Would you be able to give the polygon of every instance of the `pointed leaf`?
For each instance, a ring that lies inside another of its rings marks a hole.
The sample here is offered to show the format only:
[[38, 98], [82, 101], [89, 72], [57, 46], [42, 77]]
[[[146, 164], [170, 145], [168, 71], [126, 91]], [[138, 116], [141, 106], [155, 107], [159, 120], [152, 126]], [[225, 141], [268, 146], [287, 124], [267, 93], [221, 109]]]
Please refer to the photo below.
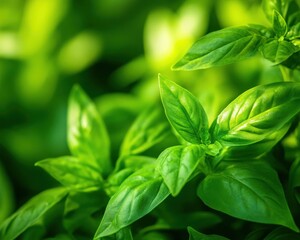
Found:
[[170, 134], [168, 122], [164, 119], [163, 111], [157, 106], [156, 107], [152, 107], [145, 110], [136, 120], [128, 131], [122, 144], [121, 151], [121, 156], [133, 154], [138, 154], [148, 149], [161, 141]]
[[198, 190], [198, 195], [203, 201], [207, 205], [212, 208], [230, 215], [237, 218], [261, 223], [274, 224], [278, 224], [292, 229], [293, 230], [298, 231], [298, 229], [294, 222], [286, 201], [282, 186], [275, 171], [268, 165], [262, 162], [252, 162], [242, 163], [232, 165], [221, 171], [207, 176], [200, 184]]
[[205, 156], [205, 152], [200, 146], [196, 145], [190, 145], [188, 146], [179, 146], [171, 147], [165, 150], [158, 158], [158, 170], [162, 176], [172, 195], [175, 196], [177, 195], [188, 181], [191, 176], [199, 164], [199, 162], [204, 160]]
[[164, 183], [161, 177], [156, 174], [153, 166], [141, 170], [132, 175], [126, 180], [122, 184], [116, 193], [111, 198], [107, 206], [103, 217], [99, 227], [95, 235], [94, 239], [98, 239], [113, 234], [137, 220], [150, 212], [162, 202], [169, 194], [168, 188]]
[[37, 195], [30, 200], [26, 203], [18, 210], [5, 221], [3, 223], [0, 227], [0, 240], [14, 240], [22, 233], [27, 229], [36, 223], [46, 212], [60, 201], [66, 196], [67, 192], [66, 188], [57, 188], [53, 189], [47, 190]]
[[285, 20], [282, 16], [278, 11], [274, 10], [273, 17], [273, 28], [276, 34], [276, 35], [280, 37], [285, 35], [287, 32], [287, 24]]
[[48, 173], [63, 185], [73, 190], [86, 191], [90, 191], [95, 190], [101, 188], [103, 184], [103, 180], [100, 174], [99, 170], [95, 169], [95, 167], [91, 166], [86, 159], [79, 159], [74, 157], [68, 156], [43, 160], [36, 163], [35, 165], [40, 167], [47, 171]]
[[160, 92], [162, 101], [165, 111], [167, 117], [170, 123], [177, 132], [185, 141], [198, 144], [202, 143], [206, 143], [209, 141], [208, 124], [207, 116], [203, 108], [196, 97], [191, 94], [190, 92], [171, 81], [165, 79], [161, 76], [159, 76], [160, 88]]
[[290, 42], [288, 41], [282, 40], [284, 41], [279, 41], [276, 39], [275, 39], [261, 46], [260, 50], [263, 57], [271, 61], [272, 62], [277, 63], [275, 64], [281, 63], [286, 60], [291, 56], [297, 51], [297, 47]]
[[276, 83], [265, 85], [261, 85], [253, 88], [243, 93], [227, 106], [219, 115], [214, 126], [213, 124], [212, 129], [214, 138], [226, 146], [244, 146], [263, 141], [275, 132], [283, 128], [300, 110], [300, 83]]
[[68, 123], [68, 143], [70, 150], [74, 156], [81, 158], [90, 159], [90, 164], [93, 165], [106, 175], [111, 171], [110, 154], [110, 147], [109, 138], [104, 124], [99, 114], [95, 105], [77, 84], [72, 90], [69, 98]]
[[290, 0], [263, 0], [262, 5], [263, 9], [265, 13], [265, 14], [270, 21], [271, 23], [273, 19], [273, 15], [275, 9], [280, 15], [282, 15], [284, 18], [288, 9], [289, 3], [292, 1]]
[[255, 28], [248, 26], [244, 26], [240, 27], [232, 27], [213, 32], [210, 33], [201, 38], [194, 44], [183, 58], [173, 66], [173, 70], [191, 70], [202, 69], [229, 64], [243, 60], [253, 56], [257, 53], [260, 46], [265, 40], [265, 37]]

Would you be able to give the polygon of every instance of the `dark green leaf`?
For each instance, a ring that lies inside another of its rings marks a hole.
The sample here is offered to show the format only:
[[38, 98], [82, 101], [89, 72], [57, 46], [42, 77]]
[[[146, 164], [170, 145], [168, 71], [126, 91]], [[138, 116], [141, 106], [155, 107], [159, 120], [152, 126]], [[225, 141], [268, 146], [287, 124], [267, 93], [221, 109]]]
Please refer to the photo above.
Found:
[[138, 154], [148, 149], [154, 145], [158, 143], [170, 134], [168, 122], [164, 119], [164, 115], [162, 110], [157, 106], [153, 107], [147, 109], [138, 117], [129, 130], [126, 135], [121, 148], [121, 156], [133, 154]]
[[290, 169], [289, 176], [289, 182], [291, 187], [295, 194], [295, 196], [299, 203], [300, 203], [300, 157], [298, 157], [293, 163]]
[[292, 1], [290, 0], [263, 0], [262, 6], [265, 13], [268, 19], [269, 19], [271, 23], [273, 19], [273, 14], [275, 9], [278, 13], [280, 13], [284, 18], [288, 9], [289, 3]]
[[251, 57], [257, 53], [259, 48], [266, 38], [255, 28], [248, 26], [243, 26], [241, 27], [233, 27], [227, 28], [214, 32], [212, 32], [199, 39], [191, 48], [183, 58], [173, 66], [173, 70], [189, 70], [204, 69], [216, 66], [224, 65], [240, 61]]
[[216, 235], [206, 235], [201, 233], [190, 227], [188, 227], [189, 236], [189, 240], [230, 240], [227, 238], [222, 236]]
[[275, 32], [278, 37], [284, 36], [287, 32], [287, 25], [285, 20], [281, 14], [278, 11], [274, 10], [273, 17], [273, 28]]
[[150, 166], [136, 172], [124, 181], [116, 193], [112, 197], [109, 202], [101, 222], [94, 239], [99, 239], [102, 237], [110, 235], [129, 225], [138, 219], [149, 213], [151, 211], [165, 199], [169, 194], [168, 188], [164, 183], [162, 179], [154, 170], [154, 166]]
[[296, 233], [288, 229], [280, 227], [281, 228], [278, 228], [273, 231], [264, 238], [264, 240], [299, 240], [300, 238], [300, 234], [298, 233]]
[[282, 186], [275, 171], [268, 165], [262, 162], [255, 162], [251, 162], [235, 164], [230, 166], [219, 172], [207, 176], [200, 184], [198, 190], [198, 196], [203, 200], [205, 204], [212, 208], [238, 218], [261, 223], [273, 224], [277, 224], [288, 227], [298, 232], [298, 229], [294, 222], [286, 201]]
[[280, 41], [276, 39], [273, 40], [261, 46], [260, 50], [264, 58], [265, 58], [277, 64], [282, 62], [286, 60], [297, 51], [297, 47], [290, 42], [284, 40]]
[[56, 188], [49, 190], [45, 191], [37, 195], [30, 200], [26, 203], [17, 211], [12, 215], [5, 221], [3, 223], [0, 228], [0, 240], [13, 240], [28, 228], [33, 225], [51, 208], [59, 202], [62, 198], [66, 196], [67, 192], [66, 188]]
[[104, 124], [99, 114], [95, 105], [91, 100], [77, 84], [72, 90], [69, 100], [68, 115], [68, 143], [70, 150], [75, 157], [89, 159], [91, 165], [93, 165], [97, 168], [104, 174], [108, 174], [111, 170], [110, 155], [110, 147], [109, 138]]
[[92, 191], [101, 188], [103, 184], [103, 180], [98, 169], [90, 165], [88, 159], [79, 159], [75, 157], [68, 156], [64, 156], [58, 158], [48, 159], [37, 162], [35, 165], [40, 167], [47, 171], [48, 173], [63, 185], [73, 190], [86, 191]]
[[163, 105], [164, 106], [166, 115], [170, 123], [177, 132], [185, 141], [196, 144], [205, 143], [209, 143], [208, 123], [207, 116], [203, 108], [196, 97], [191, 94], [190, 92], [171, 81], [165, 79], [161, 76], [159, 76], [160, 88], [160, 92]]
[[243, 93], [232, 102], [221, 112], [212, 128], [214, 138], [225, 146], [244, 146], [263, 141], [271, 136], [274, 132], [283, 128], [300, 110], [300, 83], [289, 83], [276, 83], [265, 85], [261, 85], [253, 88]]
[[171, 147], [165, 150], [158, 158], [158, 170], [162, 176], [172, 195], [175, 196], [177, 195], [188, 181], [191, 176], [199, 164], [199, 162], [204, 160], [205, 156], [204, 150], [198, 145], [191, 145], [187, 146], [179, 146]]

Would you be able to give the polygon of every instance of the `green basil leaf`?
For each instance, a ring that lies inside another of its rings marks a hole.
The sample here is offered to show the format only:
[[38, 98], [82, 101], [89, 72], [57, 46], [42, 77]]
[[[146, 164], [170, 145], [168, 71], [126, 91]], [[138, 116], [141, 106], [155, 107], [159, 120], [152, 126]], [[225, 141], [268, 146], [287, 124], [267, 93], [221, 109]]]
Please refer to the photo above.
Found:
[[222, 155], [224, 160], [237, 160], [239, 161], [243, 159], [255, 158], [260, 157], [270, 151], [285, 135], [288, 131], [290, 127], [291, 123], [288, 123], [281, 128], [273, 132], [264, 139], [258, 142], [247, 145], [239, 146], [226, 146], [221, 150], [223, 150]]
[[259, 228], [252, 231], [245, 237], [245, 240], [259, 240], [264, 239], [264, 238], [268, 233], [270, 230], [270, 229], [266, 227], [264, 228]]
[[265, 41], [265, 37], [257, 29], [250, 26], [243, 26], [239, 27], [232, 27], [209, 33], [201, 38], [192, 46], [184, 57], [172, 67], [175, 70], [191, 70], [202, 69], [234, 63], [251, 57], [257, 53], [260, 46]]
[[280, 41], [276, 39], [273, 40], [261, 46], [260, 50], [263, 57], [277, 64], [282, 62], [286, 60], [297, 51], [297, 47], [295, 45], [288, 41], [282, 40], [284, 41]]
[[168, 122], [163, 118], [165, 118], [163, 112], [157, 105], [156, 107], [152, 107], [147, 109], [138, 117], [129, 130], [126, 135], [121, 148], [121, 156], [133, 154], [138, 154], [148, 149], [161, 141], [165, 138], [170, 134]]
[[225, 146], [244, 146], [260, 142], [266, 139], [276, 131], [282, 129], [300, 110], [300, 83], [294, 83], [287, 82], [283, 83], [274, 83], [266, 85], [261, 85], [253, 88], [243, 93], [232, 102], [221, 112], [212, 128], [214, 139], [220, 142]]
[[300, 234], [298, 233], [292, 232], [291, 230], [281, 227], [279, 227], [273, 231], [264, 238], [264, 240], [282, 240], [295, 239], [300, 239]]
[[287, 32], [287, 24], [285, 20], [281, 14], [278, 11], [274, 10], [273, 17], [273, 28], [277, 36], [282, 37], [280, 36], [284, 36]]
[[11, 240], [15, 239], [23, 232], [28, 228], [35, 224], [46, 212], [60, 201], [66, 196], [67, 192], [66, 188], [57, 188], [53, 189], [47, 190], [37, 195], [27, 202], [23, 206], [7, 219], [3, 223], [0, 227], [0, 240]]
[[201, 233], [190, 227], [188, 227], [189, 236], [189, 240], [230, 240], [227, 238], [222, 236], [216, 235], [206, 235]]
[[263, 162], [253, 162], [234, 164], [221, 171], [207, 176], [200, 184], [198, 190], [198, 195], [203, 201], [207, 205], [212, 208], [238, 218], [250, 221], [269, 224], [278, 224], [292, 229], [293, 230], [298, 231], [298, 229], [294, 222], [285, 198], [282, 186], [276, 173], [270, 166]]
[[84, 191], [93, 191], [101, 188], [103, 184], [103, 180], [99, 172], [95, 167], [91, 166], [87, 160], [69, 156], [65, 156], [57, 158], [47, 159], [37, 162], [35, 165], [40, 167], [47, 171], [50, 175], [58, 181], [64, 186], [73, 190]]
[[284, 18], [288, 9], [289, 3], [292, 1], [290, 0], [263, 0], [262, 5], [263, 9], [265, 13], [265, 14], [270, 21], [271, 23], [273, 19], [273, 15], [275, 9], [278, 13], [280, 13]]
[[190, 145], [188, 146], [179, 146], [171, 147], [162, 152], [162, 153], [158, 158], [158, 170], [163, 178], [164, 182], [168, 187], [172, 195], [174, 196], [178, 195], [181, 190], [188, 181], [199, 164], [199, 162], [204, 160], [205, 156], [205, 151], [198, 145]]
[[0, 198], [0, 210], [1, 208], [0, 215], [0, 225], [4, 219], [8, 216], [9, 216], [13, 208], [13, 202], [12, 187], [8, 179], [2, 166], [1, 161], [0, 164], [0, 187], [1, 191]]
[[203, 143], [207, 144], [209, 141], [208, 125], [208, 121], [207, 116], [203, 108], [196, 97], [191, 94], [190, 92], [171, 81], [165, 79], [161, 76], [159, 76], [160, 90], [161, 97], [167, 118], [172, 126], [183, 139], [188, 142], [198, 144]]
[[150, 167], [147, 167], [138, 171], [125, 180], [120, 187], [117, 192], [113, 195], [108, 204], [98, 230], [96, 232], [94, 239], [98, 239], [113, 234], [137, 220], [150, 212], [164, 200], [169, 195], [169, 191], [167, 187], [164, 183], [161, 177], [156, 174], [154, 170], [154, 166]]
[[108, 135], [104, 123], [99, 114], [95, 105], [91, 100], [77, 84], [72, 90], [69, 98], [68, 123], [68, 143], [70, 150], [75, 157], [89, 159], [91, 165], [93, 165], [97, 168], [104, 174], [108, 174], [111, 170], [110, 153], [110, 144]]
[[133, 240], [132, 234], [130, 229], [131, 228], [128, 227], [124, 228], [120, 230], [116, 233], [110, 236], [107, 236], [100, 239], [102, 240]]

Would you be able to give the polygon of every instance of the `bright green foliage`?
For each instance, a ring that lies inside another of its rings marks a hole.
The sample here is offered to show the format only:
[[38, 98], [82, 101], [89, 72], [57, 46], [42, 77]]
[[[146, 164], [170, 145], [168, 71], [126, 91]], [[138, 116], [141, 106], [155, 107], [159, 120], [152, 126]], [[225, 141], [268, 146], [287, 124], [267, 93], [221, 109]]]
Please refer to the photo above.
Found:
[[283, 40], [284, 41], [279, 41], [275, 39], [276, 40], [271, 40], [271, 41], [261, 46], [260, 50], [262, 54], [264, 57], [265, 58], [277, 64], [280, 63], [281, 63], [286, 60], [293, 54], [297, 51], [297, 48], [291, 42]]
[[278, 37], [284, 36], [287, 32], [287, 25], [284, 18], [283, 17], [278, 11], [274, 10], [273, 17], [273, 28]]
[[160, 177], [159, 178], [152, 167], [146, 167], [132, 175], [124, 181], [116, 193], [112, 197], [109, 202], [99, 227], [95, 235], [94, 239], [99, 239], [102, 237], [110, 235], [115, 233], [142, 217], [151, 211], [165, 199], [169, 194], [169, 190]]
[[44, 169], [53, 177], [63, 185], [73, 190], [78, 190], [87, 191], [94, 190], [100, 188], [103, 183], [103, 179], [101, 177], [98, 170], [93, 166], [89, 164], [89, 162], [82, 158], [82, 160], [74, 157], [66, 156], [64, 157], [56, 158], [52, 159], [48, 159], [37, 162], [36, 166], [42, 167]]
[[178, 194], [194, 172], [199, 164], [200, 161], [204, 161], [205, 155], [204, 150], [200, 147], [196, 145], [190, 145], [188, 146], [177, 146], [166, 149], [158, 158], [159, 165], [158, 166], [158, 170], [162, 176], [172, 195], [175, 196]]
[[109, 139], [105, 126], [94, 104], [79, 86], [75, 86], [70, 94], [68, 114], [68, 142], [70, 150], [75, 157], [82, 158], [86, 158], [94, 167], [99, 169], [104, 175], [108, 174], [111, 169]]
[[189, 235], [189, 240], [228, 240], [228, 238], [222, 237], [224, 236], [214, 235], [207, 235], [200, 233], [193, 229], [194, 228], [189, 227], [188, 229]]
[[163, 113], [158, 107], [152, 107], [145, 110], [136, 120], [127, 133], [122, 145], [121, 150], [121, 156], [124, 156], [134, 154], [138, 154], [148, 149], [152, 146], [158, 143], [162, 140], [169, 135], [168, 126], [167, 121], [163, 121]]
[[265, 13], [268, 19], [272, 22], [274, 14], [274, 11], [276, 11], [281, 15], [282, 15], [284, 18], [288, 9], [289, 3], [292, 1], [290, 0], [263, 0], [262, 2], [262, 6]]
[[206, 114], [203, 108], [197, 99], [191, 93], [179, 86], [173, 82], [166, 80], [161, 76], [159, 76], [161, 97], [163, 105], [164, 106], [166, 115], [170, 123], [177, 132], [185, 141], [196, 144], [205, 143], [209, 142], [208, 126], [208, 122]]
[[224, 29], [214, 32], [208, 34], [201, 38], [195, 43], [184, 57], [177, 63], [173, 67], [173, 69], [178, 70], [188, 70], [203, 69], [228, 64], [246, 59], [256, 54], [261, 44], [265, 41], [265, 37], [258, 31], [254, 28], [250, 26], [244, 26], [242, 27], [233, 27]]
[[247, 91], [241, 95], [232, 102], [220, 113], [212, 130], [214, 139], [227, 146], [241, 146], [256, 143], [262, 141], [270, 135], [284, 127], [299, 111], [300, 101], [300, 83], [275, 83], [264, 86], [258, 86]]
[[283, 189], [275, 171], [270, 167], [267, 164], [254, 162], [249, 162], [247, 163], [243, 163], [231, 165], [219, 172], [214, 173], [206, 177], [199, 187], [198, 192], [199, 197], [210, 207], [236, 217], [251, 221], [273, 224], [279, 224], [290, 228], [297, 231], [298, 229], [293, 220], [288, 207], [284, 194]]
[[51, 189], [43, 192], [37, 195], [25, 204], [17, 211], [2, 224], [0, 230], [0, 236], [2, 240], [11, 240], [15, 239], [25, 230], [29, 227], [33, 225], [50, 209], [65, 197], [68, 191], [64, 188], [54, 188], [56, 189]]

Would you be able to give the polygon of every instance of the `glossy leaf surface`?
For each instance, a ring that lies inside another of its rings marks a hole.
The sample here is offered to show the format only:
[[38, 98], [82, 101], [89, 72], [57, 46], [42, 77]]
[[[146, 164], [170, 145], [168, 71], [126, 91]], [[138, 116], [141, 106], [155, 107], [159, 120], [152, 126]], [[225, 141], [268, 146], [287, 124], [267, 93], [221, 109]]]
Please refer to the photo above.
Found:
[[214, 138], [227, 146], [241, 146], [256, 143], [264, 140], [276, 131], [283, 128], [300, 110], [300, 83], [272, 83], [274, 84], [263, 85], [255, 87], [243, 93], [227, 106], [219, 115], [214, 126], [212, 128]]
[[251, 57], [257, 53], [258, 49], [265, 39], [263, 35], [255, 28], [248, 26], [243, 26], [239, 27], [232, 27], [209, 33], [201, 38], [192, 46], [184, 57], [172, 67], [175, 70], [189, 70], [204, 69], [212, 67], [224, 65], [240, 61]]
[[160, 108], [156, 107], [152, 107], [147, 109], [138, 117], [129, 130], [126, 135], [121, 149], [121, 155], [138, 154], [148, 149], [162, 140], [170, 134], [168, 122], [164, 118], [163, 112]]
[[110, 155], [110, 144], [108, 135], [104, 123], [99, 114], [95, 105], [77, 84], [72, 90], [69, 100], [68, 121], [68, 143], [70, 150], [75, 157], [89, 159], [91, 164], [98, 168], [102, 173], [107, 174], [111, 170]]
[[162, 101], [165, 111], [167, 117], [170, 123], [177, 132], [185, 141], [198, 144], [203, 143], [207, 143], [209, 140], [208, 126], [208, 122], [206, 114], [203, 108], [196, 97], [191, 94], [190, 92], [171, 81], [165, 79], [161, 76], [159, 76], [160, 88], [160, 92]]
[[74, 157], [68, 156], [43, 160], [36, 163], [36, 165], [42, 168], [47, 171], [50, 175], [58, 181], [64, 186], [73, 190], [88, 191], [98, 189], [103, 185], [103, 180], [98, 169], [90, 165], [88, 160], [84, 159], [79, 159]]
[[267, 164], [260, 162], [251, 162], [231, 165], [223, 170], [207, 176], [200, 184], [198, 190], [198, 196], [203, 200], [205, 204], [214, 209], [218, 210], [235, 217], [254, 222], [283, 225], [297, 231], [298, 229], [294, 222], [286, 201], [282, 186], [275, 171]]
[[151, 211], [157, 206], [169, 195], [169, 191], [167, 187], [164, 183], [161, 177], [155, 174], [153, 167], [146, 167], [145, 169], [141, 169], [124, 181], [116, 193], [112, 197], [109, 202], [99, 227], [95, 235], [95, 239], [99, 239], [102, 237], [110, 235], [129, 225], [138, 219], [149, 213]]
[[65, 188], [57, 188], [53, 189], [47, 190], [37, 195], [30, 200], [26, 203], [10, 217], [0, 226], [0, 236], [1, 240], [13, 240], [17, 237], [28, 228], [33, 225], [51, 208], [60, 201], [66, 196], [67, 192]]
[[205, 153], [203, 149], [197, 145], [191, 145], [189, 146], [177, 146], [166, 149], [158, 158], [158, 170], [162, 176], [172, 195], [175, 196], [178, 194], [187, 182], [199, 164], [200, 161], [203, 161], [205, 157]]

